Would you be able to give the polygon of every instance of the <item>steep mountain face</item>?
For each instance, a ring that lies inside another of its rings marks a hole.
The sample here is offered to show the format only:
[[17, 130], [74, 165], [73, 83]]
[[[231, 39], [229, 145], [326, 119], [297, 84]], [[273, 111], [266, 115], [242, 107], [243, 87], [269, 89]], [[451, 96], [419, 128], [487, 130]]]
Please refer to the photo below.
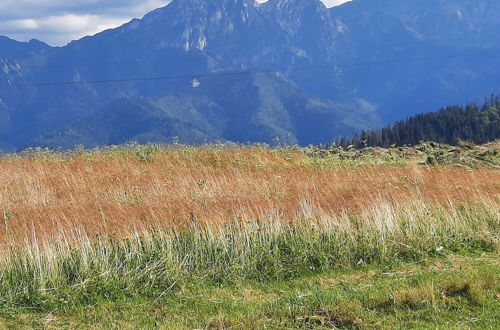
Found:
[[[319, 0], [271, 0], [262, 4], [249, 0], [174, 0], [168, 5], [120, 27], [55, 48], [36, 41], [21, 43], [0, 37], [0, 149], [4, 151], [36, 144], [68, 148], [78, 143], [90, 146], [136, 141], [170, 142], [174, 136], [187, 143], [221, 140], [272, 142], [278, 137], [282, 142], [303, 144], [329, 142], [338, 137], [452, 103], [462, 103], [500, 90], [500, 59], [486, 52], [499, 52], [499, 3], [493, 0], [472, 1], [468, 0], [356, 0], [328, 10]], [[256, 73], [211, 75], [219, 73], [258, 69]], [[62, 85], [38, 83], [68, 82]], [[271, 68], [280, 71], [264, 73]], [[457, 41], [457, 34], [466, 40]]]
[[347, 85], [355, 86], [359, 93], [379, 107], [379, 112], [385, 123], [395, 121], [419, 112], [430, 111], [449, 104], [463, 103], [479, 99], [490, 93], [497, 93], [500, 88], [498, 81], [500, 73], [499, 59], [500, 43], [500, 24], [498, 18], [500, 11], [500, 2], [493, 0], [414, 0], [406, 1], [384, 0], [356, 0], [330, 10], [331, 15], [345, 26], [358, 58], [373, 61], [387, 62], [387, 64], [365, 66], [363, 73], [351, 71], [347, 73], [352, 79]]
[[[15, 116], [13, 109], [22, 103], [22, 99], [28, 97], [29, 93], [20, 92], [13, 88], [8, 87], [21, 81], [27, 81], [29, 78], [22, 66], [24, 62], [31, 63], [33, 59], [38, 54], [43, 54], [52, 48], [39, 40], [32, 40], [28, 42], [19, 42], [0, 35], [0, 84], [4, 85], [0, 91], [0, 136], [9, 132], [14, 123], [11, 117]], [[0, 138], [0, 152], [14, 149], [14, 147]]]
[[[310, 63], [332, 59], [335, 54], [335, 30], [332, 26], [327, 8], [319, 0], [274, 0], [261, 5], [251, 0], [176, 0], [166, 7], [153, 11], [140, 20], [135, 20], [117, 29], [108, 31], [92, 38], [86, 38], [68, 46], [78, 48], [110, 41], [122, 48], [125, 44], [145, 47], [157, 51], [170, 48], [191, 52], [200, 52], [211, 57], [216, 61], [223, 61], [223, 66], [217, 69], [239, 68], [253, 68], [257, 66], [276, 65], [285, 68], [299, 59], [303, 59]], [[214, 63], [213, 69], [218, 68]]]
[[387, 16], [393, 17], [403, 23], [406, 29], [412, 33], [416, 38], [446, 45], [475, 47], [476, 48], [498, 47], [498, 33], [500, 29], [500, 21], [497, 16], [500, 11], [500, 2], [493, 0], [431, 0], [409, 1], [379, 0], [356, 0], [332, 9], [335, 14], [347, 18], [360, 17], [368, 15]]

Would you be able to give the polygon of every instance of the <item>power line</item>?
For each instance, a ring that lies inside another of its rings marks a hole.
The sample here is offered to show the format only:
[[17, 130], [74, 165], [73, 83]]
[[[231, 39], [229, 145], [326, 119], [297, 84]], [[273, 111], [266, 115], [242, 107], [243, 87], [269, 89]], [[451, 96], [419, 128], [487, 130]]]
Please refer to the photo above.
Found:
[[448, 59], [480, 56], [485, 55], [496, 55], [500, 54], [500, 50], [490, 51], [463, 54], [458, 54], [429, 57], [400, 59], [349, 63], [342, 63], [320, 66], [316, 66], [280, 69], [256, 69], [232, 71], [204, 73], [200, 73], [177, 75], [171, 75], [152, 77], [109, 79], [78, 81], [49, 82], [33, 83], [5, 84], [0, 86], [0, 88], [44, 87], [76, 85], [115, 83], [153, 81], [180, 79], [194, 79], [212, 77], [234, 76], [264, 73], [282, 73], [306, 71], [325, 70], [339, 68], [367, 66], [388, 64], [411, 63]]

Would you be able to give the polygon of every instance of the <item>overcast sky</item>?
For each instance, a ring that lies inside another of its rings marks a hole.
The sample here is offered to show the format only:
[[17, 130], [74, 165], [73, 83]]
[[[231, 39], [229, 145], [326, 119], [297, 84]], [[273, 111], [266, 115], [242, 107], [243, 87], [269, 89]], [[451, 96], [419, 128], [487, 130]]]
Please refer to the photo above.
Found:
[[[91, 35], [106, 29], [116, 27], [134, 18], [139, 18], [153, 9], [165, 6], [171, 0], [0, 0], [0, 34], [21, 41], [26, 41], [35, 38], [54, 46], [62, 45], [87, 35]], [[321, 0], [328, 6], [338, 5], [349, 0]], [[257, 0], [262, 3], [267, 0]]]

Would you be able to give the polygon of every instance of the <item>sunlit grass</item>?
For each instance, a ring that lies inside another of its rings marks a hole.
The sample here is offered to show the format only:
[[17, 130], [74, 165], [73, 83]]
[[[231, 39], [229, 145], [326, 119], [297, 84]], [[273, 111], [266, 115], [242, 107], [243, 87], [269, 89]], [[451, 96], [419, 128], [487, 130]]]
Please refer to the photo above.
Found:
[[[271, 149], [261, 146], [220, 146], [190, 147], [132, 146], [62, 153], [41, 150], [0, 158], [0, 206], [2, 210], [0, 225], [0, 326], [3, 314], [7, 323], [28, 311], [28, 317], [42, 314], [48, 323], [67, 313], [77, 314], [97, 304], [104, 310], [125, 307], [129, 301], [155, 305], [162, 301], [175, 311], [178, 307], [204, 309], [200, 316], [182, 321], [175, 317], [164, 325], [181, 327], [258, 327], [263, 325], [282, 327], [378, 327], [377, 317], [383, 317], [395, 327], [399, 322], [409, 322], [409, 314], [423, 311], [442, 322], [449, 306], [475, 313], [479, 305], [491, 310], [499, 280], [491, 271], [476, 283], [473, 277], [446, 281], [435, 274], [437, 281], [415, 286], [398, 284], [386, 293], [376, 292], [375, 297], [342, 291], [342, 277], [351, 272], [389, 270], [448, 260], [457, 256], [486, 256], [493, 260], [498, 256], [500, 234], [500, 182], [498, 178], [498, 144], [457, 150], [427, 144], [418, 148], [355, 150], [304, 148]], [[289, 286], [282, 293], [258, 288], [303, 281], [319, 275], [316, 289], [307, 284], [307, 293], [296, 292]], [[190, 300], [194, 289], [207, 292], [209, 310]], [[424, 165], [431, 154], [443, 164], [435, 166]], [[244, 297], [241, 303], [231, 300], [236, 291]], [[140, 326], [155, 326], [148, 323], [137, 315]], [[212, 299], [228, 309], [214, 307]], [[486, 319], [484, 324], [495, 324], [494, 320]], [[449, 313], [458, 319], [461, 313]], [[238, 291], [240, 284], [249, 287]], [[67, 327], [77, 326], [68, 320]], [[219, 298], [214, 292], [221, 289]]]
[[137, 294], [158, 297], [192, 280], [202, 279], [209, 284], [229, 282], [239, 280], [273, 281], [291, 279], [305, 274], [368, 264], [390, 265], [407, 262], [416, 262], [453, 253], [467, 253], [473, 251], [498, 252], [499, 208], [491, 209], [486, 205], [460, 205], [436, 208], [420, 201], [405, 205], [390, 205], [372, 206], [371, 211], [356, 215], [344, 213], [303, 218], [290, 223], [278, 217], [255, 222], [238, 221], [222, 225], [191, 223], [188, 228], [178, 231], [135, 232], [129, 239], [98, 238], [93, 239], [81, 231], [54, 241], [32, 242], [28, 246], [11, 249], [1, 259], [0, 290], [4, 305], [32, 307], [43, 309], [68, 306], [84, 302], [91, 303], [100, 299], [115, 299]]

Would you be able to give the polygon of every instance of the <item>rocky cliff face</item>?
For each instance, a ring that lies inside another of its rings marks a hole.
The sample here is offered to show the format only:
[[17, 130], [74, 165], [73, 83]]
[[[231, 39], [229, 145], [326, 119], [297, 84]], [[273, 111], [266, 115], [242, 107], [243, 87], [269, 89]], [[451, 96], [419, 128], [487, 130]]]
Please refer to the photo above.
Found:
[[389, 16], [403, 23], [404, 27], [418, 39], [447, 45], [475, 47], [499, 47], [498, 32], [500, 28], [500, 22], [497, 16], [500, 11], [500, 2], [493, 0], [482, 0], [478, 1], [470, 0], [428, 0], [412, 1], [376, 0], [355, 0], [342, 6], [331, 9], [331, 12], [344, 18], [349, 18], [367, 16]]

